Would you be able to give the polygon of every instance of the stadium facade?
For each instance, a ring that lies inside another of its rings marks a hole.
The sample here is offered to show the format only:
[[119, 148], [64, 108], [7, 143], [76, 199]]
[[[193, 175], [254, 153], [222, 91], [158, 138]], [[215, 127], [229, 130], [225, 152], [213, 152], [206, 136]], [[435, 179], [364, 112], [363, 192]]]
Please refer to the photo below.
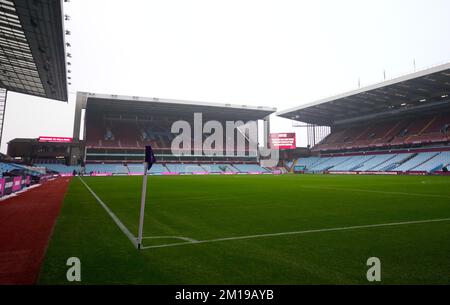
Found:
[[[277, 109], [268, 107], [212, 103], [104, 94], [77, 92], [74, 120], [73, 135], [68, 142], [61, 142], [60, 139], [45, 141], [38, 139], [15, 139], [9, 142], [8, 151], [12, 157], [19, 158], [38, 167], [44, 167], [60, 173], [69, 174], [75, 171], [102, 175], [143, 174], [142, 163], [145, 145], [152, 145], [159, 163], [150, 169], [152, 174], [158, 174], [255, 173], [269, 173], [270, 171], [260, 166], [259, 147], [269, 143], [270, 114], [274, 113]], [[221, 135], [221, 143], [214, 143], [213, 147], [222, 147], [212, 153], [204, 149], [204, 143], [214, 130], [204, 131], [207, 122], [214, 122], [226, 129], [227, 124], [242, 122], [242, 126], [236, 125], [231, 134], [224, 131]], [[192, 127], [192, 135], [189, 139], [188, 148], [182, 147], [181, 153], [174, 153], [172, 143], [179, 130], [173, 131], [172, 126], [176, 122], [185, 122]], [[257, 126], [258, 120], [263, 123], [264, 128], [262, 137], [265, 143], [258, 143], [259, 133], [256, 127], [256, 134], [249, 135], [247, 124], [253, 123]], [[200, 143], [195, 142], [194, 134], [200, 132]], [[194, 120], [200, 118], [200, 125]], [[243, 147], [238, 145], [242, 139]]]
[[440, 173], [445, 172], [450, 162], [449, 144], [450, 108], [450, 64], [443, 64], [397, 78], [291, 109], [279, 112], [278, 116], [318, 126], [329, 126], [332, 132], [312, 148], [313, 157], [293, 160], [289, 163], [291, 169], [302, 172], [361, 173]]
[[66, 66], [66, 51], [63, 8], [62, 1], [46, 0], [35, 1], [21, 0], [1, 0], [0, 5], [0, 129], [0, 142], [2, 135], [4, 118], [7, 100], [7, 92], [10, 91], [62, 101], [68, 101], [67, 78], [68, 70]]

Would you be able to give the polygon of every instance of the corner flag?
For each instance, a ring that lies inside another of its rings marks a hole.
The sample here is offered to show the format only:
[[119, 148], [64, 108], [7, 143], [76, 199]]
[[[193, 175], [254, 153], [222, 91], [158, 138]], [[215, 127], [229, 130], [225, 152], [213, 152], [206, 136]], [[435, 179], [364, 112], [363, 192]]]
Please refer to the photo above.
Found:
[[147, 172], [152, 166], [156, 161], [156, 159], [154, 155], [152, 147], [149, 145], [145, 147], [144, 175], [143, 178], [143, 183], [141, 199], [141, 207], [140, 211], [139, 230], [138, 234], [137, 247], [140, 251], [142, 244], [143, 227], [144, 219], [145, 205], [146, 199], [147, 177]]
[[156, 161], [156, 159], [155, 159], [152, 147], [149, 145], [145, 147], [145, 162], [148, 164], [148, 168], [149, 170]]

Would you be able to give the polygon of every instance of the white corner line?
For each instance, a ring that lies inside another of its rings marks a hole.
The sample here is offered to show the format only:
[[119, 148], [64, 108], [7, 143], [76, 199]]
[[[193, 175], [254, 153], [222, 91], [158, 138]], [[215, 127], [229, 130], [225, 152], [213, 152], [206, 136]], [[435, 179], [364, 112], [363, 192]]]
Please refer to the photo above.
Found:
[[120, 220], [109, 208], [95, 193], [85, 182], [79, 175], [78, 177], [84, 185], [88, 190], [105, 210], [120, 229], [128, 238], [131, 242], [132, 242], [133, 246], [137, 248], [137, 239], [128, 229]]
[[441, 219], [434, 219], [411, 221], [400, 222], [386, 223], [354, 226], [342, 227], [319, 229], [308, 230], [287, 232], [273, 233], [254, 235], [240, 236], [221, 238], [205, 240], [201, 240], [193, 242], [183, 242], [177, 243], [148, 246], [141, 248], [143, 249], [162, 248], [178, 246], [193, 244], [199, 244], [220, 242], [227, 241], [240, 240], [270, 237], [293, 235], [297, 235], [313, 233], [329, 232], [338, 231], [372, 228], [395, 226], [429, 223], [442, 222], [450, 221], [450, 218], [443, 218]]
[[195, 243], [199, 241], [188, 237], [180, 236], [146, 236], [148, 237], [143, 237], [143, 239], [178, 239], [186, 241], [191, 243]]

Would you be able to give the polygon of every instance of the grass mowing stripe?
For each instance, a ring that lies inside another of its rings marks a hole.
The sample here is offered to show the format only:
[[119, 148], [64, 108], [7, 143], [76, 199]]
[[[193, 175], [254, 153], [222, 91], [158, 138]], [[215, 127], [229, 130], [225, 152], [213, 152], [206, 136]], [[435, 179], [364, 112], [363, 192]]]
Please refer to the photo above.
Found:
[[121, 230], [129, 239], [132, 242], [133, 246], [137, 248], [137, 239], [128, 229], [120, 220], [109, 208], [93, 191], [84, 181], [81, 177], [78, 176], [78, 177], [87, 189], [94, 197], [98, 202], [105, 210]]
[[382, 227], [415, 224], [430, 223], [450, 221], [450, 218], [445, 218], [441, 219], [430, 219], [426, 220], [410, 221], [378, 224], [342, 227], [321, 229], [317, 229], [300, 231], [284, 232], [263, 234], [242, 236], [230, 237], [213, 239], [196, 241], [192, 241], [160, 245], [150, 246], [143, 247], [143, 249], [158, 248], [162, 248], [169, 247], [186, 245], [191, 244], [198, 244], [219, 242], [228, 241], [250, 239], [267, 237], [271, 237], [291, 235], [298, 235], [302, 234], [315, 233], [328, 232], [350, 230]]
[[406, 192], [394, 192], [390, 191], [368, 190], [363, 189], [345, 188], [332, 187], [322, 186], [301, 186], [302, 188], [317, 189], [329, 190], [348, 191], [362, 192], [375, 193], [393, 195], [411, 196], [426, 197], [439, 198], [450, 199], [450, 196], [441, 195], [433, 194], [410, 193]]

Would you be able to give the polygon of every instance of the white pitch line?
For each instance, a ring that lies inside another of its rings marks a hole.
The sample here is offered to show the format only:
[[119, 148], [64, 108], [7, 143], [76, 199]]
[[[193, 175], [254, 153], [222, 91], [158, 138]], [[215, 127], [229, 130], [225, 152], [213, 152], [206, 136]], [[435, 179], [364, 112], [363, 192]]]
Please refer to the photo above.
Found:
[[78, 177], [88, 190], [95, 198], [98, 202], [105, 210], [121, 230], [129, 239], [136, 248], [137, 248], [137, 239], [120, 220], [109, 208], [95, 193], [84, 181], [79, 175]]
[[319, 189], [329, 190], [348, 191], [360, 192], [375, 193], [393, 195], [400, 195], [426, 197], [439, 198], [450, 199], [450, 196], [441, 195], [433, 194], [413, 193], [403, 192], [399, 192], [371, 190], [360, 189], [348, 188], [328, 187], [314, 186], [304, 186], [303, 184], [302, 188]]
[[219, 242], [227, 241], [240, 240], [260, 238], [292, 235], [296, 235], [312, 233], [331, 232], [336, 231], [353, 230], [358, 229], [373, 228], [404, 225], [417, 224], [429, 223], [442, 222], [450, 221], [450, 218], [444, 218], [442, 219], [433, 219], [413, 221], [400, 222], [365, 225], [342, 227], [330, 228], [287, 232], [273, 233], [253, 235], [241, 236], [230, 237], [196, 241], [197, 242], [184, 242], [143, 247], [143, 249], [158, 248], [162, 248], [169, 247], [186, 245], [191, 244], [199, 244]]
[[196, 240], [188, 237], [178, 236], [149, 236], [147, 237], [143, 237], [143, 239], [179, 239], [193, 243], [199, 242]]

